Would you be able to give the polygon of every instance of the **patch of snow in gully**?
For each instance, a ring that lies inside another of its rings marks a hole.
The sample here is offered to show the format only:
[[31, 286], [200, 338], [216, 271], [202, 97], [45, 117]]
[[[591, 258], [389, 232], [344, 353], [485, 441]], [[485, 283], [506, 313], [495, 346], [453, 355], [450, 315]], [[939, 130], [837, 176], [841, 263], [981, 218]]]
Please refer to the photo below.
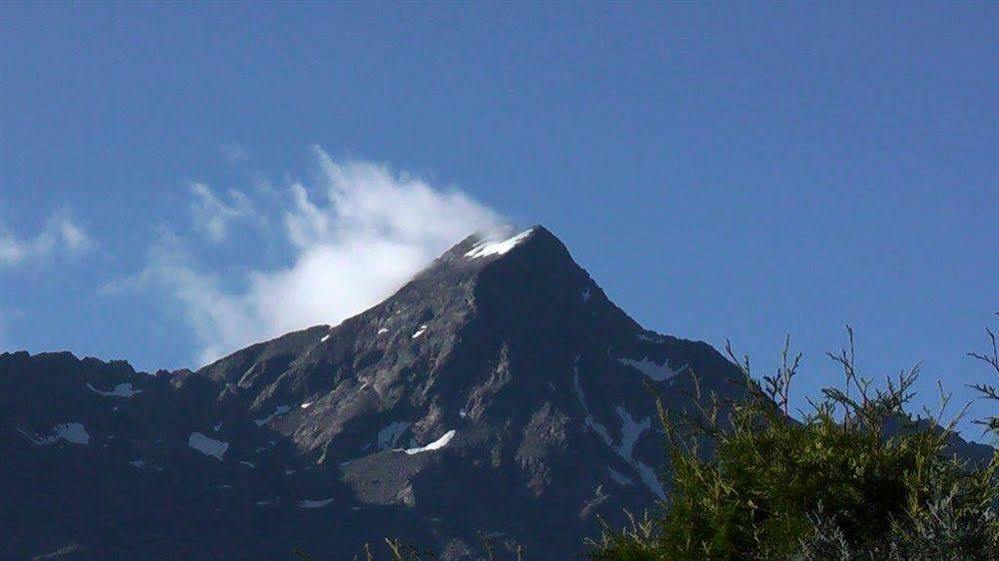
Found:
[[222, 460], [225, 453], [229, 446], [229, 443], [213, 439], [199, 432], [193, 432], [189, 437], [188, 446], [206, 455], [214, 457], [219, 460]]
[[307, 509], [311, 509], [322, 508], [332, 503], [335, 500], [332, 498], [325, 499], [315, 500], [308, 499], [299, 501], [298, 504], [299, 508]]
[[666, 337], [650, 331], [646, 332], [641, 332], [636, 335], [637, 338], [642, 341], [655, 343], [659, 343], [666, 339]]
[[643, 462], [637, 461], [635, 466], [643, 482], [661, 499], [665, 498], [665, 491], [659, 478], [653, 469]]
[[651, 427], [651, 421], [648, 417], [639, 422], [632, 418], [628, 411], [619, 405], [615, 409], [622, 422], [622, 439], [618, 449], [620, 455], [627, 459], [633, 459], [633, 452], [634, 446], [642, 433]]
[[637, 370], [654, 381], [665, 381], [671, 379], [686, 370], [686, 364], [678, 370], [671, 368], [668, 359], [664, 361], [662, 365], [646, 358], [640, 361], [623, 358], [619, 358], [618, 361], [623, 364]]
[[143, 391], [134, 389], [131, 383], [124, 383], [116, 385], [112, 391], [103, 391], [95, 387], [87, 381], [86, 387], [93, 392], [106, 397], [115, 397], [130, 398]]
[[615, 482], [623, 486], [633, 485], [633, 480], [625, 475], [610, 467], [608, 469], [611, 479]]
[[62, 440], [73, 444], [88, 445], [90, 437], [85, 428], [81, 423], [73, 422], [56, 425], [52, 430], [52, 434], [46, 437], [42, 437], [34, 433], [19, 427], [16, 428], [21, 434], [35, 445], [43, 446], [47, 446], [55, 444]]
[[54, 430], [55, 434], [53, 438], [60, 439], [74, 444], [89, 445], [90, 437], [83, 424], [74, 422], [58, 425]]
[[620, 443], [615, 445], [613, 440], [604, 425], [595, 420], [586, 402], [584, 393], [579, 378], [579, 362], [580, 358], [577, 354], [574, 365], [574, 390], [585, 414], [584, 423], [598, 435], [605, 444], [630, 465], [635, 468], [642, 480], [651, 491], [661, 498], [665, 497], [664, 490], [655, 473], [650, 467], [633, 456], [634, 447], [641, 435], [651, 427], [651, 420], [647, 418], [637, 422], [622, 405], [615, 406], [615, 410], [622, 422]]
[[88, 445], [90, 441], [90, 436], [83, 425], [78, 422], [69, 422], [57, 425], [52, 430], [52, 435], [45, 437], [41, 437], [33, 436], [23, 430], [19, 431], [35, 444], [46, 446], [55, 444], [62, 440], [72, 444], [84, 445]]
[[437, 450], [442, 448], [448, 444], [452, 440], [456, 433], [454, 429], [448, 431], [437, 440], [424, 446], [405, 449], [404, 452], [409, 455], [413, 455], [424, 452]]
[[292, 409], [286, 405], [281, 405], [276, 407], [274, 411], [269, 415], [262, 419], [255, 419], [254, 422], [257, 426], [262, 426], [266, 424], [271, 420], [276, 417], [280, 416], [286, 413]]
[[415, 339], [423, 335], [427, 328], [427, 325], [421, 325], [417, 331], [410, 337], [414, 339]]
[[577, 355], [574, 364], [574, 391], [585, 413], [584, 421], [585, 425], [594, 431], [606, 445], [613, 447], [612, 440], [605, 426], [597, 421], [595, 419], [590, 411], [586, 401], [584, 392], [579, 379], [579, 374], [578, 367], [580, 356]]

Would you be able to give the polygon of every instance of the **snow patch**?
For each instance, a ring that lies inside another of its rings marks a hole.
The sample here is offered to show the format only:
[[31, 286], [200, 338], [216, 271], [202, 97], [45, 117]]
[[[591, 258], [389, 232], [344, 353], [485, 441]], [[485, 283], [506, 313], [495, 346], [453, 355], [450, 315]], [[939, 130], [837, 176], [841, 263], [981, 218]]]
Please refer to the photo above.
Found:
[[413, 455], [427, 451], [432, 451], [440, 449], [447, 445], [452, 440], [456, 433], [454, 429], [448, 431], [438, 439], [424, 446], [405, 449], [404, 452], [409, 455]]
[[311, 406], [314, 402], [302, 402], [299, 407], [302, 409], [305, 409]]
[[216, 440], [209, 437], [200, 432], [193, 432], [189, 437], [188, 446], [206, 455], [214, 457], [219, 460], [222, 460], [225, 453], [229, 446], [227, 442]]
[[89, 444], [90, 437], [85, 428], [81, 423], [73, 422], [56, 425], [52, 430], [52, 435], [43, 437], [26, 430], [19, 427], [17, 429], [21, 434], [35, 445], [43, 446], [47, 446], [55, 444], [62, 440], [75, 444], [85, 445]]
[[255, 463], [248, 461], [240, 461], [240, 464], [244, 465], [251, 469], [255, 469]]
[[130, 398], [143, 391], [134, 389], [131, 383], [124, 383], [116, 385], [112, 391], [103, 391], [93, 386], [90, 382], [86, 383], [87, 388], [93, 392], [106, 397], [115, 397]]
[[64, 440], [74, 444], [89, 445], [90, 437], [83, 424], [76, 422], [72, 422], [64, 424], [57, 425], [54, 430], [54, 438], [58, 440]]
[[635, 468], [642, 480], [650, 490], [660, 498], [664, 498], [665, 494], [662, 485], [653, 469], [633, 456], [635, 445], [643, 432], [651, 428], [651, 420], [647, 418], [637, 422], [622, 405], [615, 406], [615, 410], [622, 423], [620, 443], [615, 444], [609, 433], [604, 425], [595, 420], [588, 406], [579, 378], [579, 362], [580, 358], [577, 354], [574, 365], [574, 390], [585, 414], [584, 421], [585, 425], [596, 433], [605, 444], [630, 465]]
[[396, 421], [381, 429], [378, 433], [377, 441], [379, 450], [387, 450], [395, 447], [398, 440], [411, 424], [411, 423], [403, 421]]
[[596, 433], [606, 445], [613, 447], [613, 443], [609, 433], [604, 425], [595, 420], [587, 404], [584, 392], [579, 379], [579, 372], [578, 367], [580, 356], [577, 355], [574, 364], [574, 391], [578, 400], [582, 407], [585, 415], [584, 420], [585, 425]]
[[386, 328], [381, 328], [377, 331], [377, 335], [381, 335], [388, 332], [389, 330]]
[[639, 340], [646, 342], [658, 343], [663, 341], [666, 337], [650, 331], [641, 332], [636, 335]]
[[496, 242], [485, 241], [478, 244], [465, 254], [465, 257], [472, 259], [493, 255], [502, 255], [507, 253], [528, 237], [533, 229], [528, 229], [502, 241]]
[[320, 342], [324, 342], [328, 340], [330, 337], [330, 335], [328, 334], [324, 336], [320, 339]]
[[589, 301], [591, 298], [591, 294], [590, 287], [588, 286], [586, 287], [585, 287], [581, 295], [581, 298], [584, 303]]
[[145, 461], [141, 459], [137, 459], [129, 462], [129, 464], [138, 469], [142, 469], [145, 465]]
[[654, 381], [663, 381], [670, 380], [686, 370], [687, 366], [685, 365], [678, 370], [672, 368], [667, 360], [660, 364], [646, 358], [639, 361], [625, 358], [619, 358], [618, 362], [635, 369]]
[[636, 460], [635, 467], [638, 472], [640, 477], [645, 485], [657, 495], [660, 499], [664, 499], [666, 495], [660, 479], [652, 468], [643, 462], [637, 461]]
[[332, 503], [335, 500], [332, 498], [325, 499], [315, 500], [308, 499], [299, 501], [298, 504], [299, 508], [307, 509], [311, 509], [322, 508]]
[[421, 325], [417, 331], [410, 337], [414, 339], [417, 338], [424, 334], [427, 328], [427, 325]]
[[292, 409], [286, 405], [281, 405], [276, 407], [274, 411], [269, 415], [262, 419], [255, 419], [254, 422], [257, 426], [262, 426], [266, 424], [271, 420], [276, 417], [280, 416], [286, 413]]
[[618, 405], [615, 410], [622, 422], [622, 438], [618, 450], [618, 454], [629, 461], [634, 460], [633, 455], [634, 447], [638, 439], [643, 432], [651, 427], [651, 421], [648, 417], [638, 423], [623, 406]]
[[213, 431], [215, 432], [219, 432], [219, 431], [222, 427], [223, 423], [221, 421], [213, 425]]
[[78, 422], [70, 422], [57, 425], [52, 429], [52, 435], [45, 437], [31, 434], [23, 429], [17, 429], [35, 445], [47, 446], [55, 444], [62, 440], [73, 444], [84, 445], [88, 445], [90, 441], [90, 436], [83, 425]]
[[620, 485], [625, 486], [633, 485], [634, 483], [632, 479], [612, 468], [608, 467], [609, 474], [612, 480]]

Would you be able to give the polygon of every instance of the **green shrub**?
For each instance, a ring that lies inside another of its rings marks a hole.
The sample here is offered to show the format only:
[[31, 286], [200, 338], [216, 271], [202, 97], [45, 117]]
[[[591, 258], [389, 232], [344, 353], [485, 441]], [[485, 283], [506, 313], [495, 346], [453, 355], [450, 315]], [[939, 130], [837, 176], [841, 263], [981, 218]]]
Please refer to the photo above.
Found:
[[[785, 346], [784, 361], [776, 373], [757, 384], [750, 374], [749, 360], [738, 361], [747, 381], [746, 400], [723, 406], [713, 397], [693, 415], [672, 415], [660, 406], [673, 477], [671, 493], [662, 513], [622, 531], [606, 530], [588, 554], [590, 559], [611, 561], [666, 560], [947, 560], [999, 559], [999, 523], [996, 518], [998, 455], [987, 466], [973, 466], [946, 454], [946, 443], [953, 425], [941, 426], [939, 416], [917, 423], [907, 412], [917, 368], [888, 381], [880, 390], [856, 374], [853, 356], [852, 330], [849, 349], [831, 357], [843, 367], [847, 385], [842, 389], [827, 388], [811, 413], [798, 422], [787, 416], [789, 390], [801, 357], [791, 358]], [[714, 453], [700, 452], [705, 443]]]

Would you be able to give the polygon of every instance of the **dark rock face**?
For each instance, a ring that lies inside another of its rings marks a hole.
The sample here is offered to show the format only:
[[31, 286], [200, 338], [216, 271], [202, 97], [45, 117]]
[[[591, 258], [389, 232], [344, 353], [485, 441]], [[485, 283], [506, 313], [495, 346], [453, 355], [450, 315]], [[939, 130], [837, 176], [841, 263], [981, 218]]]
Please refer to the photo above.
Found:
[[379, 543], [386, 534], [444, 553], [444, 559], [474, 558], [480, 534], [525, 545], [527, 559], [569, 559], [581, 552], [583, 538], [598, 532], [597, 515], [616, 523], [625, 509], [640, 512], [665, 492], [656, 475], [665, 462], [650, 382], [671, 410], [687, 406], [694, 372], [703, 390], [737, 396], [739, 371], [709, 345], [647, 332], [613, 304], [552, 234], [539, 226], [503, 242], [485, 243], [472, 236], [451, 249], [386, 301], [334, 327], [317, 326], [243, 349], [197, 371], [136, 373], [126, 363], [79, 359], [69, 354], [0, 354], [0, 532], [5, 536], [0, 559], [139, 559], [262, 560], [293, 559], [296, 546], [317, 559], [350, 559], [367, 542]]

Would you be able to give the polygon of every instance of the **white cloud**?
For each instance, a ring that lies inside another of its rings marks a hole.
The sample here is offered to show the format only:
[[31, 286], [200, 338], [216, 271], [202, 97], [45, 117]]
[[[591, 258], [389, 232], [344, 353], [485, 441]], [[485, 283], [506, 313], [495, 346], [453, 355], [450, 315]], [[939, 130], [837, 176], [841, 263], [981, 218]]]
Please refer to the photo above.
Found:
[[63, 243], [67, 249], [73, 252], [80, 252], [88, 250], [92, 248], [93, 242], [82, 228], [76, 224], [68, 216], [61, 216], [56, 219], [54, 226], [57, 229]]
[[205, 183], [191, 183], [191, 191], [194, 196], [191, 207], [195, 228], [213, 242], [220, 242], [226, 239], [230, 222], [251, 218], [255, 215], [252, 203], [245, 193], [232, 189], [228, 190], [229, 202], [222, 201]]
[[28, 238], [19, 238], [0, 224], [0, 267], [5, 266], [9, 267], [21, 264], [36, 259], [47, 257], [55, 251], [61, 249], [69, 253], [82, 253], [92, 248], [94, 244], [86, 232], [72, 220], [68, 214], [60, 211], [55, 213], [49, 217], [44, 228], [36, 236]]
[[[286, 266], [267, 270], [251, 270], [240, 275], [239, 290], [228, 289], [219, 273], [201, 271], [179, 236], [165, 231], [151, 250], [149, 264], [136, 280], [141, 284], [153, 280], [166, 288], [179, 303], [200, 344], [198, 359], [203, 363], [258, 341], [317, 324], [335, 324], [381, 301], [452, 244], [474, 232], [490, 230], [502, 223], [499, 215], [454, 189], [440, 189], [413, 175], [395, 173], [386, 166], [364, 162], [339, 163], [317, 148], [319, 179], [313, 186], [295, 182], [284, 190], [281, 204], [282, 240], [291, 251]], [[219, 208], [208, 187], [194, 190], [200, 208]], [[211, 233], [211, 226], [196, 222], [197, 227]]]

